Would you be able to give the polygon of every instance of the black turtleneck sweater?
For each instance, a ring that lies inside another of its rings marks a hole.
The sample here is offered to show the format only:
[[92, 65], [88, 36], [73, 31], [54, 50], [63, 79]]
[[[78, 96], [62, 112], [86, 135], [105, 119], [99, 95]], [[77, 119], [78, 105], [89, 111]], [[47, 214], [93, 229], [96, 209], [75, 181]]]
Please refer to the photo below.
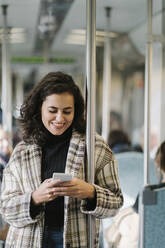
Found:
[[[42, 160], [41, 173], [42, 181], [46, 180], [44, 179], [52, 178], [54, 172], [65, 172], [65, 169], [67, 156], [70, 140], [72, 133], [72, 127], [69, 127], [62, 135], [56, 136], [58, 135], [53, 135], [50, 133], [48, 134], [47, 139], [46, 145], [42, 147]], [[57, 198], [50, 202], [46, 203], [45, 208], [45, 225], [52, 227], [59, 228], [63, 226], [64, 222], [64, 197], [57, 197]]]
[[[65, 170], [67, 155], [70, 141], [72, 133], [72, 127], [69, 127], [62, 135], [56, 136], [58, 135], [53, 135], [49, 132], [46, 129], [47, 139], [45, 144], [42, 148], [42, 156], [41, 173], [42, 183], [45, 179], [52, 178], [54, 172], [65, 172]], [[52, 201], [45, 204], [45, 225], [57, 229], [57, 230], [63, 227], [64, 221], [64, 197], [58, 197]], [[43, 209], [42, 205], [34, 205], [33, 201], [31, 201], [30, 212], [32, 218], [36, 218], [35, 217], [39, 212], [43, 210]]]
[[[69, 145], [72, 133], [72, 127], [69, 127], [63, 134], [59, 136], [52, 135], [51, 133], [46, 130], [47, 136], [47, 140], [45, 144], [42, 148], [42, 160], [41, 171], [42, 183], [45, 179], [52, 178], [54, 172], [65, 172], [66, 161], [68, 152]], [[64, 221], [64, 197], [58, 197], [52, 201], [45, 204], [45, 225], [57, 229], [57, 230], [62, 228], [60, 227], [63, 227]], [[31, 201], [31, 205], [30, 212], [32, 218], [36, 218], [34, 217], [43, 209], [41, 204], [38, 206], [34, 205], [33, 201]], [[87, 209], [92, 210], [95, 208], [96, 204], [96, 193], [94, 199], [88, 199], [87, 202]]]

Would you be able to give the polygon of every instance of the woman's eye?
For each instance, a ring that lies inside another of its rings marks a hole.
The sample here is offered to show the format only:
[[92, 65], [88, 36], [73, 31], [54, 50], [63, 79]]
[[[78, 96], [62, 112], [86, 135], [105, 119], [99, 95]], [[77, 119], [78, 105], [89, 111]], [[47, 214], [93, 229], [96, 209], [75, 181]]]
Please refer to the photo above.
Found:
[[49, 113], [57, 113], [57, 110], [49, 110]]
[[64, 111], [64, 114], [68, 115], [72, 113], [70, 112], [68, 112]]

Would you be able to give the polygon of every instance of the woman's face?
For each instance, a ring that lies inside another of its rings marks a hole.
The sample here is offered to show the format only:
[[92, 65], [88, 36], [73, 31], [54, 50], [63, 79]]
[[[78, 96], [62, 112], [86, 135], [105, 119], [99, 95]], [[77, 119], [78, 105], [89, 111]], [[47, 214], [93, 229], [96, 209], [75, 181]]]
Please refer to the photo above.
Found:
[[64, 133], [71, 125], [73, 121], [74, 117], [74, 96], [66, 92], [64, 93], [58, 94], [54, 94], [47, 96], [45, 100], [42, 104], [41, 111], [41, 115], [42, 121], [45, 127], [48, 131], [54, 135], [60, 135]]
[[156, 169], [159, 169], [160, 171], [160, 164], [161, 162], [160, 157], [160, 153], [159, 151], [155, 158], [155, 163]]

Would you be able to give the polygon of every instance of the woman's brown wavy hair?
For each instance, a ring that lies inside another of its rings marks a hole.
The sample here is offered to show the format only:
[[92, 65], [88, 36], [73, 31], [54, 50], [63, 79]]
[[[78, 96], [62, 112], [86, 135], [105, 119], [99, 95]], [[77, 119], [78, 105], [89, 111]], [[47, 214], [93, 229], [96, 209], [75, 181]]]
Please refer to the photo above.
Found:
[[37, 84], [25, 99], [23, 104], [20, 110], [20, 116], [19, 121], [22, 131], [23, 140], [28, 143], [35, 143], [41, 146], [45, 144], [47, 135], [46, 136], [46, 131], [41, 119], [41, 110], [42, 104], [46, 97], [53, 94], [60, 94], [66, 92], [74, 96], [74, 102], [75, 112], [72, 127], [80, 133], [85, 133], [85, 128], [86, 126], [84, 112], [84, 101], [83, 97], [79, 88], [75, 83], [71, 76], [62, 72], [50, 72]]
[[155, 162], [156, 160], [158, 161], [158, 165], [161, 170], [165, 173], [165, 140], [164, 143], [163, 141], [159, 147], [158, 147], [155, 157]]

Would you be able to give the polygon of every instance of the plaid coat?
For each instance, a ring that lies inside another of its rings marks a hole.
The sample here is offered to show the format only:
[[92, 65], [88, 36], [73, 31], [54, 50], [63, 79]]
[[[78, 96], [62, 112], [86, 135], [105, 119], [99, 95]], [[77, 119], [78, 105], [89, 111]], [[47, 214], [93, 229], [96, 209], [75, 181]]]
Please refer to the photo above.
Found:
[[[41, 183], [41, 160], [42, 152], [40, 147], [35, 144], [26, 144], [22, 141], [15, 148], [8, 164], [4, 171], [2, 186], [1, 201], [1, 212], [3, 216], [10, 225], [5, 247], [8, 248], [42, 248], [42, 238], [44, 223], [44, 211], [39, 214], [35, 219], [32, 219], [30, 215], [30, 208], [31, 194]], [[93, 215], [96, 223], [95, 228], [95, 248], [98, 247], [99, 229], [99, 219], [115, 215], [117, 211], [122, 205], [123, 199], [119, 184], [118, 173], [117, 167], [111, 151], [100, 136], [96, 135], [95, 154], [96, 159], [95, 172], [95, 181], [94, 186], [96, 190], [97, 203], [95, 209], [90, 212], [87, 208], [87, 202], [84, 198], [83, 200], [69, 197], [65, 197], [64, 222], [64, 248], [88, 248], [87, 240], [88, 232], [87, 217], [89, 214]], [[75, 177], [85, 180], [84, 151], [85, 153], [85, 137], [74, 131], [70, 143], [66, 164], [66, 172], [70, 173]]]

